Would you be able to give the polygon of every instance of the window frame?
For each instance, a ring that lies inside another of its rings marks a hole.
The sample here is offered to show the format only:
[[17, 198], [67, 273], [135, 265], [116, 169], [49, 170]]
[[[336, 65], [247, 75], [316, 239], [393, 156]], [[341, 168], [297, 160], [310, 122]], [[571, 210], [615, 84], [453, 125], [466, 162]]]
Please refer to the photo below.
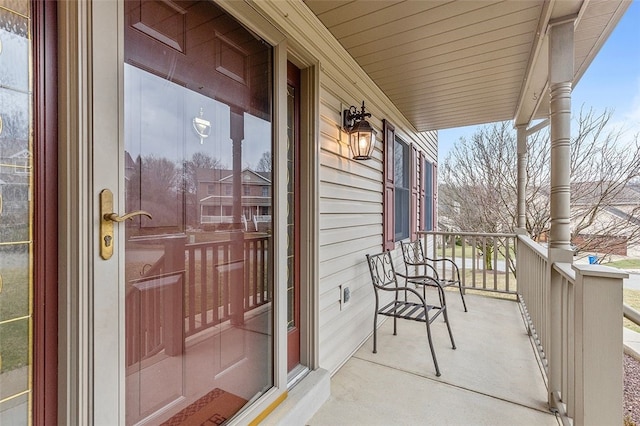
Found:
[[[409, 144], [400, 138], [396, 137], [395, 126], [385, 119], [383, 123], [383, 228], [383, 250], [394, 250], [396, 241], [408, 238], [414, 240], [419, 237], [418, 230], [434, 230], [437, 222], [436, 214], [437, 206], [437, 184], [435, 180], [437, 166], [436, 162], [429, 162], [424, 152], [418, 149], [417, 144]], [[406, 151], [405, 167], [409, 176], [404, 178], [409, 185], [400, 191], [408, 190], [409, 195], [405, 203], [407, 211], [396, 211], [396, 193], [395, 172], [395, 155], [396, 139], [407, 147]], [[397, 217], [407, 217], [409, 231], [396, 234], [396, 223]], [[430, 164], [432, 184], [426, 185], [427, 164]], [[427, 201], [427, 191], [430, 197]], [[429, 218], [429, 225], [426, 224]]]
[[395, 126], [385, 119], [383, 122], [383, 134], [384, 138], [383, 143], [383, 250], [393, 250], [395, 247], [395, 223], [394, 219], [395, 203], [394, 165]]
[[[411, 206], [412, 208], [411, 195], [411, 146], [400, 138], [396, 136], [394, 142], [394, 183], [395, 187], [394, 206], [394, 241], [400, 241], [411, 237]], [[402, 165], [402, 176], [398, 175], [399, 171], [396, 166]], [[396, 156], [401, 156], [400, 162], [396, 161]], [[397, 181], [402, 179], [402, 183]]]

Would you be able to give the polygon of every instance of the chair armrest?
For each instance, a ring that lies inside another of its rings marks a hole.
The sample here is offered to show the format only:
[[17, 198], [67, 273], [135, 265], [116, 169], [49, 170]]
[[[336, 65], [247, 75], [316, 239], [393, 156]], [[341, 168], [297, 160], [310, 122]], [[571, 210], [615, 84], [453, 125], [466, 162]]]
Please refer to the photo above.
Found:
[[[397, 293], [401, 291], [408, 292], [412, 293], [413, 294], [419, 298], [421, 302], [425, 307], [426, 310], [427, 305], [425, 300], [421, 294], [417, 291], [416, 290], [409, 287], [404, 286], [400, 287], [392, 287], [392, 288], [381, 286], [377, 286], [378, 290], [389, 291], [396, 292]], [[396, 273], [396, 275], [401, 275], [397, 273]], [[440, 287], [439, 283], [437, 287]], [[442, 290], [441, 287], [440, 290]]]
[[414, 275], [399, 273], [401, 272], [396, 272], [396, 275], [401, 277], [403, 278], [408, 282], [413, 282], [419, 280], [427, 280], [431, 281], [436, 285], [440, 287], [441, 287], [441, 285], [439, 281], [439, 278], [427, 275]]
[[449, 262], [453, 266], [453, 270], [455, 271], [458, 281], [460, 280], [460, 276], [459, 269], [458, 265], [452, 259], [446, 258], [435, 258], [437, 259], [429, 258], [425, 257], [425, 260], [429, 262]]
[[[423, 267], [428, 268], [433, 275], [436, 280], [440, 280], [439, 275], [435, 267], [431, 264], [427, 262], [405, 262], [405, 268], [408, 270], [409, 267]], [[426, 277], [426, 273], [422, 275]], [[408, 272], [407, 275], [409, 275]]]

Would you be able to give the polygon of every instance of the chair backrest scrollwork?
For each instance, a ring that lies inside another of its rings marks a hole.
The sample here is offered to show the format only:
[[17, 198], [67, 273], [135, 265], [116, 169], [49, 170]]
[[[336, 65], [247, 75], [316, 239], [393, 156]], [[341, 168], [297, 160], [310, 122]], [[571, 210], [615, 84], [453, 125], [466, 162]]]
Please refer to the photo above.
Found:
[[372, 280], [373, 285], [379, 288], [397, 284], [395, 272], [390, 251], [386, 251], [381, 253], [373, 255], [366, 255], [367, 260]]

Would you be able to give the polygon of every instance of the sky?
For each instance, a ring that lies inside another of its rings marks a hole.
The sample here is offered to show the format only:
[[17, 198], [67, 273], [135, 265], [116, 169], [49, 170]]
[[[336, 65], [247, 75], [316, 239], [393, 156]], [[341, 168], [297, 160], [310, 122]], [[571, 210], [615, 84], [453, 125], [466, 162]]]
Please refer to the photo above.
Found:
[[[595, 112], [602, 112], [606, 109], [613, 109], [612, 125], [619, 127], [629, 136], [640, 132], [640, 0], [634, 0], [629, 7], [619, 23], [572, 92], [572, 107], [574, 114], [580, 111], [580, 107], [593, 108]], [[461, 137], [469, 138], [479, 126], [468, 126], [439, 131], [439, 162], [443, 162], [453, 146]]]
[[[229, 169], [233, 166], [232, 144], [230, 125], [230, 106], [131, 65], [125, 64], [125, 127], [125, 149], [135, 161], [138, 154], [143, 157], [151, 155], [166, 158], [178, 164], [190, 159], [197, 152], [202, 152], [220, 161], [222, 167]], [[271, 123], [246, 113], [244, 113], [244, 137], [242, 143], [242, 167], [255, 168], [263, 154], [271, 150]], [[210, 124], [202, 139], [196, 131], [192, 120], [197, 117]]]

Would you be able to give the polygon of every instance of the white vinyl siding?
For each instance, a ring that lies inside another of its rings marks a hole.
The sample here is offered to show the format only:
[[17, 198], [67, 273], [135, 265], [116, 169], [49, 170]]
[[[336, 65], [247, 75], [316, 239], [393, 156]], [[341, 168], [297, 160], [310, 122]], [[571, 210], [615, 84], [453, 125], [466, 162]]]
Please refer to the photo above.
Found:
[[[377, 88], [304, 4], [281, 2], [255, 2], [255, 7], [260, 8], [264, 15], [281, 27], [291, 41], [295, 40], [295, 48], [317, 59], [320, 69], [318, 117], [318, 140], [314, 142], [318, 145], [319, 180], [318, 209], [319, 233], [317, 241], [310, 241], [319, 248], [318, 316], [319, 320], [319, 366], [334, 373], [371, 334], [374, 299], [370, 275], [364, 254], [382, 252], [382, 201], [383, 193], [382, 170], [382, 120], [389, 119], [396, 128], [396, 135], [409, 145], [415, 145], [428, 161], [435, 162], [437, 158], [437, 132], [418, 133]], [[352, 161], [346, 135], [341, 129], [342, 111], [352, 105], [360, 105], [363, 100], [372, 116], [368, 120], [378, 134], [372, 159], [364, 161]], [[341, 287], [350, 287], [351, 297], [348, 305], [341, 305]], [[397, 247], [393, 255], [397, 265], [401, 267], [401, 251]]]
[[[319, 238], [320, 350], [320, 365], [334, 373], [372, 332], [372, 319], [374, 300], [369, 271], [366, 264], [365, 254], [382, 252], [382, 195], [383, 191], [382, 174], [382, 119], [387, 117], [376, 112], [369, 121], [377, 132], [376, 148], [370, 161], [352, 161], [345, 134], [340, 131], [341, 109], [362, 101], [342, 99], [334, 93], [340, 90], [327, 73], [321, 75], [320, 136]], [[433, 161], [435, 133], [425, 134], [412, 133], [398, 124], [395, 133], [401, 134], [404, 141], [411, 141], [425, 151], [425, 156]], [[347, 305], [341, 305], [340, 288], [350, 287], [351, 299]]]

